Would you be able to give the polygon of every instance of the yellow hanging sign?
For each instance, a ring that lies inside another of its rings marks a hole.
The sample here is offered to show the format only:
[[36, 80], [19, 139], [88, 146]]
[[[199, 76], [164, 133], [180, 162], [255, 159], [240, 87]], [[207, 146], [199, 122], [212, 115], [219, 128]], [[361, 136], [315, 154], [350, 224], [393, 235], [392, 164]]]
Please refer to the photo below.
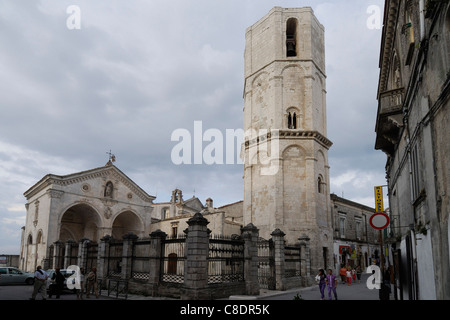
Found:
[[376, 186], [375, 188], [374, 186], [375, 196], [375, 204], [376, 212], [382, 212], [384, 211], [383, 202], [383, 197], [382, 186]]

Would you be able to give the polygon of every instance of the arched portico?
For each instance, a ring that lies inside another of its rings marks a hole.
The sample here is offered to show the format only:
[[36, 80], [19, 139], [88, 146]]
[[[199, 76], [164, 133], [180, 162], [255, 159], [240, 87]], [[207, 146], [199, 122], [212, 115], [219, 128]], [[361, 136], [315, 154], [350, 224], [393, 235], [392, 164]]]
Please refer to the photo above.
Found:
[[76, 204], [65, 210], [61, 217], [59, 235], [59, 241], [66, 241], [70, 239], [78, 242], [80, 240], [84, 238], [97, 242], [100, 238], [99, 229], [102, 228], [102, 221], [96, 209], [94, 209], [90, 204], [81, 203], [83, 204]]
[[130, 232], [131, 232], [141, 237], [144, 232], [144, 225], [140, 217], [133, 211], [128, 210], [120, 213], [115, 217], [112, 226], [112, 234], [113, 238], [120, 239], [122, 238], [122, 236]]

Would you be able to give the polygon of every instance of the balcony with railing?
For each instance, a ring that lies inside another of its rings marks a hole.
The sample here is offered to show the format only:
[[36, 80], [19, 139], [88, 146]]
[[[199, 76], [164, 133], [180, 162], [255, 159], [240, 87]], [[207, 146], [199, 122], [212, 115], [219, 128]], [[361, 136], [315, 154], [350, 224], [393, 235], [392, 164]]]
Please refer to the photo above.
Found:
[[377, 117], [376, 130], [377, 135], [375, 149], [384, 151], [385, 153], [392, 154], [399, 138], [400, 130], [403, 125], [403, 114], [404, 88], [399, 88], [382, 92], [379, 96], [379, 104]]

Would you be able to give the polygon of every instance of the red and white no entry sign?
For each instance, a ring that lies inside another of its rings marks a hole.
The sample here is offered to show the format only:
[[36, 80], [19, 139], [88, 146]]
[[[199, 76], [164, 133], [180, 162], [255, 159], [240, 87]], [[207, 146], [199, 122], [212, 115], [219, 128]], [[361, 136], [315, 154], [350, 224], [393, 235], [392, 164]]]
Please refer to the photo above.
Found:
[[389, 216], [386, 214], [382, 212], [379, 212], [372, 215], [369, 220], [370, 225], [375, 229], [380, 230], [384, 229], [389, 225], [390, 221]]

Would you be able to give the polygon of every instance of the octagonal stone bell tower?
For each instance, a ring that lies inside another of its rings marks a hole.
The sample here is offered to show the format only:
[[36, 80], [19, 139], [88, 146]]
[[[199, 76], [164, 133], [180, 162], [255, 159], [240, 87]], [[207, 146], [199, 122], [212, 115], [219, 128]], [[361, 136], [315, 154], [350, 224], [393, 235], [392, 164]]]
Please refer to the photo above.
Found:
[[286, 233], [287, 244], [297, 244], [300, 237], [310, 238], [311, 262], [312, 270], [332, 266], [333, 239], [330, 203], [328, 151], [332, 144], [327, 138], [326, 115], [326, 86], [324, 38], [324, 29], [315, 16], [311, 8], [287, 8], [275, 7], [265, 16], [246, 30], [244, 104], [244, 224], [253, 223], [260, 231], [260, 236], [266, 239], [270, 238], [270, 233], [277, 228]]

